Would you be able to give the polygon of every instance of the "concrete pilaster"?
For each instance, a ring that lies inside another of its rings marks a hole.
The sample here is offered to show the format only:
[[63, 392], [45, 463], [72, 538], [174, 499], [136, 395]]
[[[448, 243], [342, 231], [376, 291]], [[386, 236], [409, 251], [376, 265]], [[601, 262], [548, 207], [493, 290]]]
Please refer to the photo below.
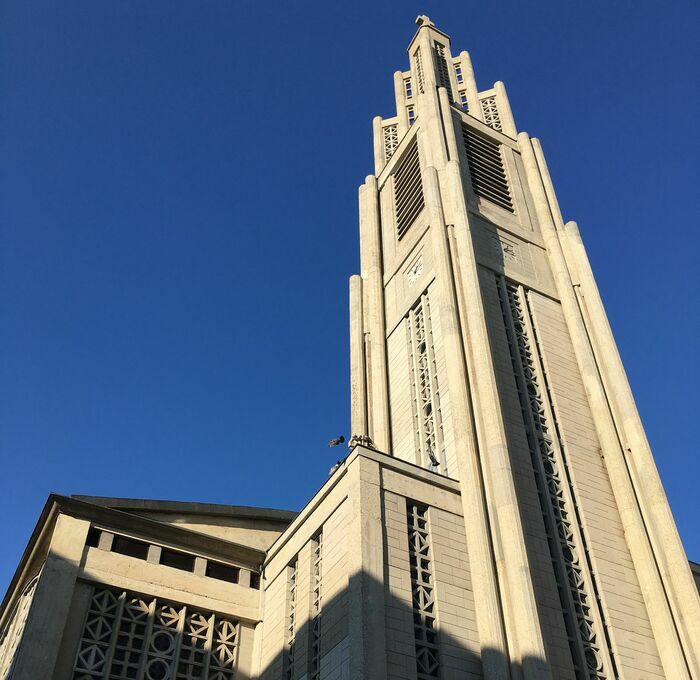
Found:
[[459, 155], [457, 143], [457, 138], [454, 132], [454, 126], [452, 122], [452, 111], [446, 88], [442, 87], [438, 89], [441, 114], [441, 122], [446, 142], [447, 157], [446, 161], [457, 159]]
[[367, 418], [366, 370], [364, 355], [364, 338], [362, 300], [362, 280], [360, 276], [355, 275], [350, 278], [350, 374], [351, 400], [351, 430], [350, 435], [368, 435]]
[[635, 494], [625, 453], [622, 449], [585, 327], [571, 281], [559, 238], [556, 231], [537, 161], [528, 134], [522, 133], [517, 137], [528, 182], [563, 312], [575, 352], [578, 365], [589, 399], [593, 417], [605, 458], [610, 479], [625, 530], [628, 544], [642, 589], [665, 672], [669, 678], [680, 679], [691, 677], [679, 638], [643, 518]]
[[424, 179], [426, 206], [430, 214], [431, 234], [439, 294], [432, 307], [439, 314], [447, 363], [448, 390], [452, 401], [453, 424], [461, 490], [461, 499], [465, 520], [465, 528], [472, 572], [484, 676], [488, 680], [504, 680], [510, 677], [508, 667], [508, 651], [506, 643], [487, 513], [471, 404], [467, 387], [469, 380], [466, 371], [455, 285], [441, 201], [437, 171], [432, 167], [427, 167]]
[[375, 167], [375, 174], [379, 175], [386, 164], [385, 160], [383, 144], [382, 117], [378, 116], [373, 118], [373, 144]]
[[508, 644], [511, 650], [511, 662], [522, 664], [522, 677], [526, 679], [550, 678], [526, 550], [524, 530], [522, 526], [502, 415], [476, 264], [476, 258], [469, 225], [467, 208], [457, 161], [450, 161], [445, 172], [449, 182], [455, 238], [458, 254], [459, 275], [465, 302], [461, 307], [464, 311], [464, 333], [467, 362], [476, 414], [477, 430], [480, 437], [480, 459], [483, 466], [486, 495], [490, 514], [491, 528]]
[[394, 84], [396, 107], [396, 112], [398, 121], [399, 141], [407, 131], [409, 127], [406, 109], [407, 104], [404, 81], [404, 77], [402, 71], [396, 71], [394, 74]]
[[653, 526], [654, 552], [662, 570], [662, 576], [670, 596], [686, 655], [692, 668], [697, 669], [699, 664], [697, 644], [692, 641], [700, 641], [700, 600], [688, 563], [633, 396], [578, 227], [574, 221], [564, 224], [541, 146], [538, 139], [531, 139], [532, 144], [552, 213], [559, 230], [563, 251], [578, 297], [585, 324], [617, 427], [623, 434], [631, 465], [636, 472], [634, 480], [642, 503], [642, 511]]
[[503, 133], [512, 138], [515, 139], [517, 135], [517, 130], [504, 83], [498, 80], [494, 85], [494, 90], [496, 94], [496, 101], [503, 132]]
[[358, 455], [347, 469], [348, 487], [348, 497], [351, 507], [348, 534], [349, 620], [350, 652], [350, 676], [352, 680], [383, 680], [387, 677], [386, 664], [384, 584], [384, 555], [380, 467], [377, 462]]
[[698, 669], [698, 650], [694, 641], [700, 642], [700, 599], [658, 473], [611, 330], [576, 222], [567, 222], [562, 233], [565, 244], [564, 252], [570, 267], [575, 269], [584, 321], [593, 345], [594, 352], [618, 428], [622, 431], [628, 446], [628, 456], [642, 511], [653, 528], [651, 535], [654, 551], [672, 606], [685, 654], [692, 668]]
[[366, 182], [360, 189], [361, 274], [363, 281], [363, 308], [365, 335], [365, 354], [369, 372], [368, 393], [369, 433], [378, 449], [385, 452], [390, 451], [390, 439], [385, 324], [380, 221], [377, 182], [376, 177], [368, 176]]
[[12, 676], [13, 680], [35, 680], [52, 677], [73, 595], [76, 579], [91, 522], [60, 514], [56, 522], [47, 557], [40, 576], [27, 620], [21, 645], [18, 650]]
[[483, 122], [483, 114], [478, 94], [478, 89], [470, 56], [468, 52], [462, 51], [460, 54], [464, 84], [467, 96], [468, 110], [469, 115]]

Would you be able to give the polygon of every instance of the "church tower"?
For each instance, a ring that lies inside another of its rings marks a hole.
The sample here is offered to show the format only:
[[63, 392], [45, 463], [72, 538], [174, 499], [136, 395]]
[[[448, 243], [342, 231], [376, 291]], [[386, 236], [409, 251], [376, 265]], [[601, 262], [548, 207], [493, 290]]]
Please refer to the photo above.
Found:
[[361, 274], [350, 279], [352, 430], [349, 452], [300, 512], [181, 501], [50, 495], [0, 607], [0, 680], [698, 680], [699, 597], [636, 408], [575, 222], [563, 222], [539, 141], [517, 131], [502, 82], [479, 92], [468, 53], [453, 56], [449, 37], [423, 16], [408, 49], [410, 69], [395, 73], [396, 117], [374, 120], [375, 171], [360, 188]]
[[[352, 433], [369, 436], [378, 450], [458, 481], [484, 678], [514, 677], [591, 679], [699, 677], [697, 646], [700, 615], [697, 593], [576, 224], [562, 218], [539, 141], [516, 129], [503, 82], [480, 92], [468, 53], [453, 54], [449, 37], [423, 15], [408, 49], [409, 69], [394, 74], [396, 116], [374, 119], [374, 172], [359, 189], [361, 273], [350, 280]], [[435, 676], [419, 665], [419, 678]]]

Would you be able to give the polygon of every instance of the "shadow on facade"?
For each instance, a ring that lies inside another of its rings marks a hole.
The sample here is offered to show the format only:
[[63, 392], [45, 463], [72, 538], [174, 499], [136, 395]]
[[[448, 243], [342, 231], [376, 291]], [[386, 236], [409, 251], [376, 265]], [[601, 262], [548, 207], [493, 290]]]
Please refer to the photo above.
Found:
[[[483, 677], [483, 668], [501, 669], [501, 677], [522, 678], [524, 669], [544, 677], [549, 675], [546, 659], [528, 658], [521, 663], [511, 663], [500, 650], [479, 647], [473, 612], [456, 610], [450, 605], [450, 626], [444, 622], [448, 612], [441, 612], [440, 593], [442, 584], [434, 584], [437, 594], [430, 612], [407, 591], [393, 592], [382, 583], [364, 573], [350, 578], [345, 589], [329, 599], [323, 597], [319, 626], [309, 612], [296, 611], [297, 623], [291, 646], [289, 636], [289, 601], [284, 619], [279, 616], [260, 625], [263, 629], [260, 672], [260, 680], [311, 680], [380, 679], [387, 678], [406, 680], [437, 678], [444, 680], [474, 679]], [[426, 618], [434, 614], [434, 627], [426, 626]], [[278, 649], [276, 653], [268, 654], [271, 647]], [[320, 645], [317, 639], [316, 630], [320, 631]], [[284, 647], [279, 648], [284, 637]]]

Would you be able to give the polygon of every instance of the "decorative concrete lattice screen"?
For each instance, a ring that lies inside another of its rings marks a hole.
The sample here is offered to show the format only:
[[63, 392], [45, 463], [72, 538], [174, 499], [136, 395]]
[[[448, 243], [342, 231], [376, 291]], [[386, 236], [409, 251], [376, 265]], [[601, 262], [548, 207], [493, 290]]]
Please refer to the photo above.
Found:
[[477, 133], [467, 126], [462, 124], [463, 139], [469, 166], [473, 191], [478, 196], [486, 199], [509, 211], [514, 212], [512, 199], [505, 171], [500, 144]]
[[12, 678], [12, 668], [16, 652], [20, 643], [36, 588], [38, 577], [34, 577], [25, 587], [17, 603], [13, 614], [4, 630], [0, 634], [0, 679]]
[[[574, 488], [569, 475], [564, 446], [559, 435], [559, 427], [551, 399], [551, 392], [540, 353], [540, 344], [536, 334], [527, 294], [524, 288], [496, 275], [500, 303], [538, 490], [542, 514], [546, 531], [576, 675], [579, 680], [601, 680], [617, 676], [602, 611], [597, 604], [597, 589], [583, 530], [577, 531], [578, 505]], [[612, 668], [611, 675], [606, 670], [606, 664]]]
[[410, 568], [417, 676], [418, 680], [427, 680], [439, 677], [440, 668], [439, 664], [438, 635], [436, 625], [436, 608], [428, 518], [428, 507], [407, 498], [407, 521]]
[[415, 66], [418, 84], [418, 90], [422, 95], [425, 91], [425, 83], [423, 65], [421, 51], [419, 47], [415, 54]]
[[446, 475], [447, 471], [441, 456], [442, 442], [442, 424], [431, 321], [429, 299], [427, 294], [423, 294], [417, 304], [409, 313], [407, 321], [412, 393], [414, 428], [418, 464], [435, 469], [442, 463], [442, 473]]
[[320, 532], [312, 541], [312, 569], [311, 592], [311, 614], [309, 644], [309, 659], [308, 674], [309, 680], [319, 680], [321, 669], [321, 651], [320, 647], [321, 641], [322, 601], [322, 549], [323, 541], [322, 536]]
[[402, 158], [394, 176], [394, 184], [397, 230], [399, 240], [403, 237], [424, 207], [424, 199], [417, 142], [414, 140], [404, 157]]
[[453, 98], [450, 76], [446, 55], [446, 47], [436, 41], [435, 46], [435, 54], [438, 76], [438, 82], [439, 86], [446, 88], [450, 102]]
[[294, 676], [295, 658], [295, 648], [297, 628], [297, 596], [298, 574], [298, 561], [296, 558], [293, 563], [287, 567], [287, 613], [286, 636], [286, 645], [284, 663], [284, 676], [286, 680], [293, 680]]
[[393, 154], [399, 143], [398, 134], [398, 124], [391, 124], [383, 127], [383, 142], [385, 161], [389, 160]]
[[232, 680], [235, 676], [239, 631], [238, 621], [178, 604], [122, 591], [96, 587], [93, 593], [74, 666], [73, 680]]
[[502, 132], [502, 125], [497, 105], [495, 96], [489, 96], [481, 100], [481, 105], [484, 121], [487, 125], [496, 130]]

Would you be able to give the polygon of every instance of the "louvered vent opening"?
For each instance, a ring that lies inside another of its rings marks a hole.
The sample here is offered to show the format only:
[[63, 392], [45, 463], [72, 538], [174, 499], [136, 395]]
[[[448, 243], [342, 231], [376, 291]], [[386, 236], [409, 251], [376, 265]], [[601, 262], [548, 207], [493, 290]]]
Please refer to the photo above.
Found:
[[500, 144], [480, 135], [463, 125], [462, 132], [470, 170], [472, 187], [476, 195], [490, 201], [511, 212], [515, 212], [504, 167]]
[[445, 47], [439, 43], [435, 43], [435, 53], [437, 62], [439, 86], [446, 88], [450, 101], [453, 101], [452, 91], [448, 65], [445, 53]]
[[394, 176], [395, 201], [398, 238], [402, 238], [420, 213], [424, 206], [424, 202], [417, 143], [414, 142], [402, 160]]

